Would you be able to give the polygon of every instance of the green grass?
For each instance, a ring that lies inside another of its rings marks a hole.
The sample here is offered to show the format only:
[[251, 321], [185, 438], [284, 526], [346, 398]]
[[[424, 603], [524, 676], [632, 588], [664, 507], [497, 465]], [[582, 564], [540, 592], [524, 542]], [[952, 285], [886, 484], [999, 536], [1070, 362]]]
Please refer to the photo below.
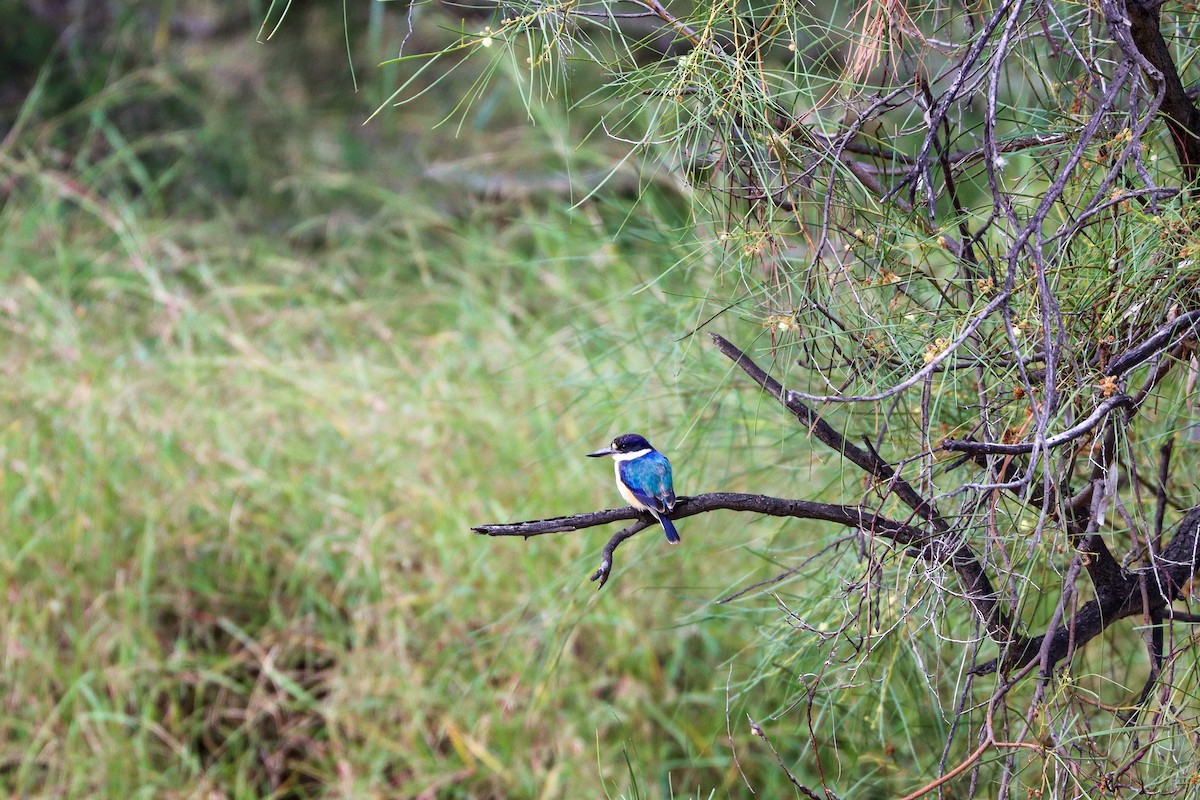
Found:
[[[0, 724], [0, 787], [10, 795], [72, 797], [719, 797], [744, 787], [726, 737], [727, 682], [742, 768], [760, 790], [785, 786], [770, 754], [745, 733], [745, 709], [781, 701], [787, 680], [737, 693], [759, 666], [742, 648], [777, 617], [771, 600], [716, 612], [710, 603], [723, 591], [774, 571], [762, 556], [780, 525], [722, 518], [688, 520], [681, 549], [644, 535], [620, 551], [617, 574], [602, 593], [588, 582], [608, 530], [522, 541], [477, 538], [471, 524], [561, 514], [618, 504], [609, 469], [580, 456], [618, 431], [643, 430], [677, 458], [681, 492], [760, 485], [788, 425], [752, 391], [718, 387], [728, 369], [694, 340], [675, 341], [700, 319], [712, 262], [687, 258], [696, 245], [679, 231], [686, 200], [669, 190], [570, 207], [561, 200], [477, 201], [422, 179], [413, 164], [447, 147], [529, 155], [543, 134], [527, 131], [502, 146], [491, 131], [438, 132], [397, 156], [404, 132], [348, 132], [328, 114], [306, 129], [285, 118], [261, 120], [285, 143], [267, 158], [261, 141], [227, 120], [225, 101], [156, 73], [145, 80], [188, 108], [188, 128], [150, 136], [170, 149], [116, 136], [112, 120], [128, 86], [94, 100], [85, 134], [98, 155], [59, 164], [30, 142], [52, 138], [79, 117], [38, 119], [3, 157], [14, 182], [0, 218], [0, 587], [0, 660], [5, 678]], [[789, 728], [777, 745], [797, 760], [804, 740]], [[730, 440], [753, 438], [755, 447], [734, 452]]]
[[[475, 537], [472, 524], [545, 517], [618, 505], [609, 467], [581, 457], [620, 431], [642, 431], [673, 457], [680, 494], [729, 489], [835, 501], [860, 495], [862, 485], [698, 337], [685, 335], [742, 288], [692, 228], [690, 195], [667, 180], [581, 199], [580, 177], [614, 162], [612, 143], [575, 144], [595, 123], [586, 104], [569, 114], [555, 101], [527, 113], [501, 67], [458, 127], [454, 109], [473, 78], [359, 126], [387, 91], [308, 88], [318, 65], [340, 64], [342, 40], [332, 37], [324, 54], [256, 49], [244, 41], [180, 55], [181, 63], [119, 75], [81, 107], [45, 110], [34, 93], [0, 162], [0, 377], [0, 794], [54, 797], [410, 797], [615, 798], [682, 797], [793, 796], [792, 785], [746, 719], [753, 716], [800, 780], [819, 786], [803, 701], [810, 691], [824, 774], [843, 797], [894, 797], [930, 778], [945, 736], [962, 652], [921, 623], [941, 601], [903, 559], [882, 586], [884, 637], [867, 653], [814, 637], [762, 592], [720, 607], [715, 599], [795, 564], [845, 532], [829, 526], [716, 514], [681, 521], [682, 546], [670, 549], [653, 530], [624, 546], [603, 592], [588, 581], [611, 529], [519, 540]], [[778, 598], [810, 624], [834, 627], [858, 600], [844, 588], [862, 575], [852, 546], [778, 587]], [[764, 329], [729, 312], [710, 326], [748, 347]], [[538, 181], [571, 169], [574, 194], [555, 194]], [[479, 186], [506, 186], [500, 199], [473, 194]], [[895, 608], [920, 610], [906, 623]]]

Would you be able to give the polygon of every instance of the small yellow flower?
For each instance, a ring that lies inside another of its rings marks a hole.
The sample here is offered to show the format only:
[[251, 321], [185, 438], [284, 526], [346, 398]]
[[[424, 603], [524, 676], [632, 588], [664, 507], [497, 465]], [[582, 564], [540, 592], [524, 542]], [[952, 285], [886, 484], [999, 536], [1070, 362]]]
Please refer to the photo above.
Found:
[[764, 327], [770, 329], [772, 328], [781, 333], [793, 330], [798, 330], [799, 326], [794, 316], [783, 314], [771, 314], [764, 321]]
[[926, 350], [923, 356], [925, 364], [929, 364], [941, 355], [946, 350], [950, 343], [949, 340], [943, 337], [938, 337], [934, 342], [926, 345]]

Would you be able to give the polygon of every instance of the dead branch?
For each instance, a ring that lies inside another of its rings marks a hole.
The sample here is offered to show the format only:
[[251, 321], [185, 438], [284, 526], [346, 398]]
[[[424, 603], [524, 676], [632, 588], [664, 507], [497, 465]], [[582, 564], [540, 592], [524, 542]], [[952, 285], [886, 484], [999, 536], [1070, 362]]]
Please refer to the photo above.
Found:
[[956, 571], [966, 590], [966, 597], [979, 616], [992, 639], [1006, 648], [1017, 636], [1010, 615], [1000, 604], [999, 596], [971, 547], [959, 536], [953, 533], [949, 525], [929, 500], [921, 495], [888, 464], [872, 451], [862, 449], [851, 443], [804, 403], [797, 392], [788, 391], [733, 344], [716, 334], [710, 334], [718, 348], [769, 394], [780, 402], [819, 440], [882, 483], [917, 514], [928, 521], [934, 529], [928, 533], [929, 546], [938, 552], [950, 554], [949, 564]]
[[[716, 510], [749, 512], [769, 516], [819, 520], [843, 524], [907, 547], [913, 546], [912, 554], [939, 561], [954, 555], [928, 540], [926, 532], [920, 528], [880, 516], [875, 510], [861, 506], [840, 505], [751, 494], [718, 492], [678, 498], [670, 518], [676, 520]], [[571, 532], [623, 520], [633, 520], [637, 522], [614, 535], [605, 548], [600, 567], [591, 579], [603, 587], [612, 571], [612, 555], [617, 546], [640, 531], [657, 524], [650, 514], [627, 507], [533, 521], [481, 525], [471, 528], [477, 533], [489, 536], [519, 536], [524, 538], [552, 533]]]

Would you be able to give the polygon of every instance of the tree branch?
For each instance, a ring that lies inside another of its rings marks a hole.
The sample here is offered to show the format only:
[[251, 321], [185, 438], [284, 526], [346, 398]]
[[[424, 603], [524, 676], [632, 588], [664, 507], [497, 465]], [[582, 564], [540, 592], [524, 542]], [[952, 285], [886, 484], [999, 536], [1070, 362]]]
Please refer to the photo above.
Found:
[[[676, 520], [716, 510], [744, 511], [771, 516], [821, 520], [840, 523], [883, 535], [903, 545], [923, 544], [928, 534], [921, 528], [881, 517], [872, 509], [861, 506], [840, 505], [746, 493], [713, 492], [694, 496], [679, 496], [670, 517]], [[656, 522], [649, 513], [626, 507], [523, 522], [488, 524], [472, 527], [473, 532], [489, 536], [520, 536], [526, 538], [543, 534], [575, 531], [623, 520], [639, 520], [650, 523]]]
[[[1200, 309], [1182, 314], [1157, 328], [1141, 342], [1109, 360], [1104, 374], [1116, 379], [1147, 361], [1160, 355], [1196, 335], [1196, 327], [1200, 320]], [[1130, 415], [1139, 407], [1152, 387], [1164, 376], [1161, 365], [1152, 374], [1144, 389], [1135, 397], [1120, 393], [1099, 404], [1090, 415], [1070, 428], [1044, 441], [1040, 448], [1047, 450], [1067, 444], [1090, 432], [1115, 409], [1121, 407], [1132, 409]], [[1035, 447], [1033, 442], [1007, 443], [948, 439], [941, 442], [941, 449], [952, 452], [965, 452], [976, 458], [986, 455], [1012, 455], [1032, 453]]]
[[[1117, 408], [1132, 405], [1132, 398], [1124, 394], [1119, 394], [1102, 403], [1086, 418], [1079, 423], [1057, 435], [1046, 439], [1042, 444], [1040, 449], [1049, 450], [1071, 442], [1087, 433], [1099, 424], [1107, 414]], [[1032, 453], [1035, 447], [1035, 442], [1005, 443], [946, 439], [941, 442], [941, 449], [952, 452], [960, 452], [991, 455], [1000, 454], [1011, 455]]]
[[1020, 647], [1014, 647], [1005, 658], [992, 660], [979, 665], [970, 671], [975, 675], [989, 674], [1001, 668], [1005, 671], [1020, 669], [1039, 657], [1045, 648], [1045, 658], [1041, 669], [1045, 677], [1058, 662], [1079, 649], [1118, 620], [1137, 615], [1160, 615], [1169, 619], [1175, 616], [1169, 606], [1180, 597], [1183, 589], [1193, 579], [1200, 564], [1200, 506], [1192, 508], [1181, 521], [1173, 538], [1147, 571], [1123, 573], [1120, 580], [1101, 586], [1095, 585], [1096, 597], [1080, 607], [1070, 619], [1047, 633], [1025, 640]]
[[[688, 497], [679, 497], [671, 514], [673, 520], [717, 510], [743, 511], [770, 516], [820, 520], [843, 524], [906, 546], [929, 544], [927, 533], [920, 528], [880, 516], [872, 509], [861, 506], [840, 505], [751, 494], [717, 492]], [[527, 539], [532, 536], [575, 531], [623, 520], [638, 521], [614, 535], [604, 549], [600, 568], [591, 578], [603, 587], [612, 571], [614, 550], [623, 542], [656, 522], [649, 513], [627, 507], [524, 522], [480, 525], [472, 528], [475, 533], [491, 536], [519, 536]], [[953, 553], [937, 546], [922, 546], [913, 553], [935, 561], [953, 557]]]
[[1141, 343], [1110, 359], [1106, 372], [1114, 377], [1118, 377], [1158, 354], [1173, 347], [1188, 337], [1195, 334], [1194, 328], [1200, 321], [1200, 310], [1193, 310], [1182, 314], [1159, 327]]
[[791, 392], [786, 392], [780, 384], [733, 344], [717, 334], [710, 334], [717, 348], [794, 415], [820, 441], [880, 481], [887, 483], [890, 490], [920, 516], [930, 522], [940, 531], [949, 531], [949, 526], [938, 514], [935, 508], [924, 498], [886, 462], [872, 451], [865, 450], [850, 442]]
[[[999, 597], [980, 562], [969, 545], [953, 533], [931, 502], [922, 496], [888, 464], [877, 455], [851, 443], [804, 403], [797, 392], [788, 391], [733, 344], [716, 334], [710, 334], [718, 349], [733, 361], [765, 391], [774, 397], [821, 441], [881, 482], [886, 482], [890, 490], [918, 514], [929, 522], [936, 532], [928, 538], [928, 546], [940, 553], [948, 554], [950, 563], [964, 584], [966, 598], [979, 616], [992, 639], [1003, 646], [1009, 645], [1019, 636], [1008, 613], [1000, 604]], [[947, 558], [935, 554], [934, 559], [942, 563]]]
[[[1194, 183], [1200, 176], [1200, 112], [1186, 92], [1169, 49], [1160, 31], [1161, 0], [1106, 0], [1101, 3], [1114, 39], [1129, 58], [1143, 62], [1142, 66], [1163, 97], [1158, 112], [1168, 125], [1187, 183]], [[1147, 63], [1152, 69], [1145, 70]]]

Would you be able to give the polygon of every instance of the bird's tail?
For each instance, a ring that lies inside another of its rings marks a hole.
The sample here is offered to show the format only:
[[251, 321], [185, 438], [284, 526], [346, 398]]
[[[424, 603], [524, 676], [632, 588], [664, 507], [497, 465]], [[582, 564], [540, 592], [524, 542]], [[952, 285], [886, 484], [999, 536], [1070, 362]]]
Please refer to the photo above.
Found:
[[671, 519], [664, 514], [660, 515], [656, 514], [664, 530], [667, 541], [671, 544], [676, 544], [680, 543], [681, 539]]

